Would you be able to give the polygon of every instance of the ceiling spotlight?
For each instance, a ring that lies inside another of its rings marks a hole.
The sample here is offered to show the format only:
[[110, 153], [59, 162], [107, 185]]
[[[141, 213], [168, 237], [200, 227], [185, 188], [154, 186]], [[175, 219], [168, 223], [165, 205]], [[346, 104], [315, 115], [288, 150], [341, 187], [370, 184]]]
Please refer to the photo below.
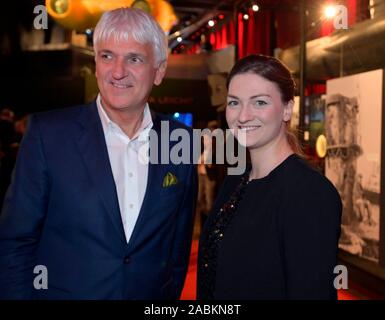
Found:
[[248, 14], [244, 14], [243, 17], [244, 20], [248, 20], [249, 19], [249, 15]]
[[335, 6], [330, 5], [326, 7], [325, 6], [324, 12], [324, 16], [325, 14], [326, 18], [332, 18], [337, 14], [337, 10], [336, 10]]
[[182, 37], [179, 36], [178, 38], [177, 36], [177, 40], [178, 42], [182, 42], [183, 38], [182, 40]]
[[257, 4], [253, 4], [255, 5], [252, 5], [252, 9], [255, 13], [256, 12], [259, 10], [259, 6]]
[[219, 14], [218, 18], [221, 20], [224, 19], [224, 15], [223, 14]]
[[215, 23], [213, 20], [209, 20], [208, 23], [209, 26], [212, 27], [216, 24]]

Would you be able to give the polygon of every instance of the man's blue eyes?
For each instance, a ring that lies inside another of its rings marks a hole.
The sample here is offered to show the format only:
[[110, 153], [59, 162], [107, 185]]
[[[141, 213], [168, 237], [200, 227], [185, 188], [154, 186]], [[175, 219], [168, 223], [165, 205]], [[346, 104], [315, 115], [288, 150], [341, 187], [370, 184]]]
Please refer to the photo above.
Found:
[[[143, 60], [141, 58], [137, 57], [130, 57], [126, 59], [128, 60], [127, 61], [135, 63], [143, 62]], [[112, 55], [108, 54], [102, 54], [101, 56], [103, 60], [110, 60], [114, 57]]]
[[129, 59], [130, 61], [135, 62], [143, 62], [141, 61], [143, 60], [138, 57], [133, 57]]

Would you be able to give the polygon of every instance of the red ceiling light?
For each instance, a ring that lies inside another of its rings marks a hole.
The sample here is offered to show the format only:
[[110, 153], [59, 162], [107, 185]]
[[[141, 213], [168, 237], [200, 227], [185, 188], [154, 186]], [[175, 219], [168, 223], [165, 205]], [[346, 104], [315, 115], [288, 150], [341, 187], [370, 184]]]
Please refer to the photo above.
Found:
[[218, 18], [221, 20], [224, 19], [224, 15], [223, 14], [219, 14]]

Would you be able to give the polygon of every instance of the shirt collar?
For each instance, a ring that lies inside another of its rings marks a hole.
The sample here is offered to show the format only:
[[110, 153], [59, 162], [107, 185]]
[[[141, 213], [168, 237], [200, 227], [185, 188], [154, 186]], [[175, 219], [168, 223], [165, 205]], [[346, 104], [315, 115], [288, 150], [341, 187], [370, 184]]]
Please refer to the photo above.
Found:
[[[139, 137], [139, 141], [148, 140], [149, 132], [153, 125], [152, 117], [148, 103], [146, 103], [144, 108], [143, 115], [143, 119], [140, 127], [131, 140], [133, 140]], [[105, 135], [115, 128], [119, 129], [124, 135], [125, 135], [118, 125], [111, 120], [108, 116], [102, 105], [100, 93], [99, 93], [96, 100], [97, 107], [100, 119], [102, 124], [103, 130]], [[129, 140], [128, 136], [127, 137]]]

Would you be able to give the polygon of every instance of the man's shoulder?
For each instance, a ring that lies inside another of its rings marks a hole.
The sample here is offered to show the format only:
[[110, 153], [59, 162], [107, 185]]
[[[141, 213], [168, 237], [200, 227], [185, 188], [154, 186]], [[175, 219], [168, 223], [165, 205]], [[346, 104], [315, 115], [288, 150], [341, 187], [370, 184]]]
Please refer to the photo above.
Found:
[[54, 124], [63, 123], [70, 121], [72, 121], [78, 117], [84, 115], [85, 117], [87, 112], [91, 112], [94, 105], [94, 102], [89, 104], [80, 105], [63, 108], [40, 112], [35, 113], [31, 114], [31, 118], [37, 119], [37, 121], [44, 123]]
[[81, 105], [41, 112], [31, 114], [29, 121], [29, 130], [33, 131], [37, 130], [43, 136], [47, 139], [56, 140], [56, 139], [67, 138], [70, 136], [78, 134], [79, 130], [89, 123], [91, 123], [97, 120], [97, 112], [96, 105], [90, 104]]

